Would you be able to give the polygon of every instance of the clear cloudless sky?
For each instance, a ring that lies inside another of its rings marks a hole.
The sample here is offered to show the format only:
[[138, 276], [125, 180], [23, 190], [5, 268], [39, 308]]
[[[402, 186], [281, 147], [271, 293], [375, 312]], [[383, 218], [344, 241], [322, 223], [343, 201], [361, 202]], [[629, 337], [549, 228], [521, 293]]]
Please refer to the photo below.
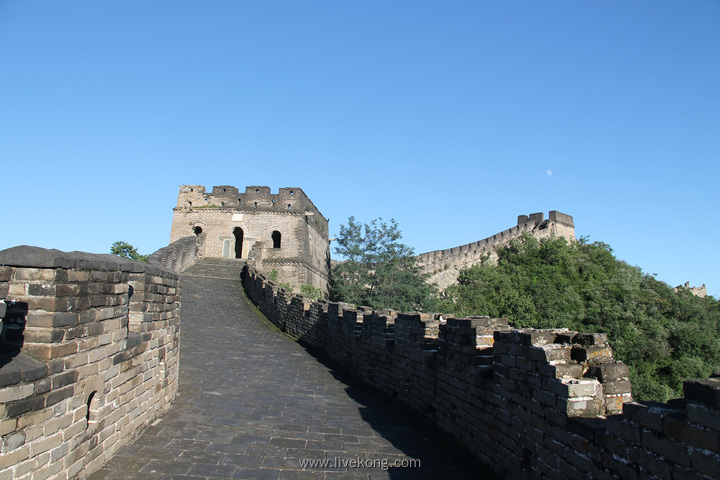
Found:
[[333, 236], [352, 214], [363, 223], [378, 217], [397, 219], [406, 241], [419, 253], [470, 243], [516, 225], [516, 215], [557, 209], [574, 217], [577, 235], [608, 243], [618, 257], [672, 285], [705, 283], [710, 293], [720, 297], [720, 220], [720, 2], [713, 0], [670, 1], [322, 0], [146, 1], [2, 0], [0, 4], [0, 169], [3, 221], [0, 248], [26, 244], [71, 251], [108, 252], [113, 241], [125, 240], [147, 254], [168, 244], [173, 209], [180, 184], [251, 186], [301, 187], [330, 221]]

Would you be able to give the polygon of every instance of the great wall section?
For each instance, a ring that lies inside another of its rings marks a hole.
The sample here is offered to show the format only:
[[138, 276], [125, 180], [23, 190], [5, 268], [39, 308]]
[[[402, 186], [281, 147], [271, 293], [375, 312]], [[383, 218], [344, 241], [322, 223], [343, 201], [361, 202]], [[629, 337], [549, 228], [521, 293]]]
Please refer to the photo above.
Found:
[[452, 318], [444, 315], [374, 311], [354, 305], [313, 301], [285, 290], [249, 266], [242, 279], [247, 295], [274, 325], [312, 348], [319, 348], [350, 372], [428, 419], [504, 478], [551, 479], [697, 479], [720, 478], [720, 377], [685, 381], [685, 397], [662, 404], [633, 402], [627, 366], [613, 359], [606, 335], [558, 330], [513, 329], [506, 320], [486, 317]]
[[493, 258], [497, 249], [508, 244], [511, 240], [519, 238], [522, 234], [528, 234], [540, 239], [548, 238], [553, 236], [565, 238], [569, 241], [575, 240], [575, 230], [572, 216], [556, 211], [549, 211], [549, 219], [544, 219], [544, 213], [535, 213], [528, 215], [519, 215], [517, 225], [487, 238], [468, 244], [448, 249], [429, 252], [418, 255], [417, 260], [425, 273], [429, 275], [428, 282], [437, 284], [441, 291], [455, 283], [461, 271], [466, 268], [479, 263], [485, 258]]
[[[352, 305], [315, 301], [284, 289], [251, 264], [244, 271], [242, 281], [246, 295], [275, 326], [313, 349], [322, 350], [351, 374], [424, 417], [503, 478], [689, 479], [720, 478], [720, 378], [686, 380], [684, 397], [664, 404], [633, 402], [627, 367], [614, 359], [605, 335], [557, 330], [515, 330], [505, 319], [378, 311]], [[0, 317], [2, 321], [0, 368], [0, 480], [80, 479], [88, 476], [172, 406], [178, 384], [180, 336], [179, 323], [181, 285], [179, 274], [203, 255], [207, 232], [195, 232], [154, 253], [149, 264], [125, 261], [114, 256], [21, 247], [0, 251]], [[480, 242], [420, 256], [429, 271], [438, 274], [477, 262], [490, 253], [489, 245], [501, 245], [525, 232], [567, 235], [573, 218], [553, 211], [547, 221], [539, 214], [519, 217], [517, 226]]]
[[180, 286], [178, 274], [162, 266], [125, 261], [113, 255], [97, 255], [22, 246], [0, 251], [0, 315], [2, 322], [0, 369], [0, 434], [2, 438], [2, 454], [0, 458], [0, 479], [82, 478], [98, 468], [172, 405], [178, 387]]

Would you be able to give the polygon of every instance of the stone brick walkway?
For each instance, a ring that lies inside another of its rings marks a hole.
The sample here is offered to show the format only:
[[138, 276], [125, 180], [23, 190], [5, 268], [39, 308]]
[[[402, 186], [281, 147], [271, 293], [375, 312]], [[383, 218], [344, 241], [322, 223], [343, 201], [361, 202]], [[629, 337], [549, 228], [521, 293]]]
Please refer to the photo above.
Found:
[[[298, 344], [263, 320], [241, 293], [239, 280], [212, 278], [220, 275], [238, 278], [238, 268], [219, 268], [208, 262], [194, 267], [183, 276], [183, 292], [179, 394], [173, 408], [153, 424], [132, 444], [123, 449], [89, 480], [155, 479], [160, 480], [189, 479], [454, 479], [489, 478], [483, 468], [456, 453], [417, 420], [373, 391], [367, 390], [326, 363], [319, 361]], [[326, 461], [325, 465], [303, 468], [303, 461]], [[420, 461], [421, 467], [394, 467], [396, 460], [400, 464]]]

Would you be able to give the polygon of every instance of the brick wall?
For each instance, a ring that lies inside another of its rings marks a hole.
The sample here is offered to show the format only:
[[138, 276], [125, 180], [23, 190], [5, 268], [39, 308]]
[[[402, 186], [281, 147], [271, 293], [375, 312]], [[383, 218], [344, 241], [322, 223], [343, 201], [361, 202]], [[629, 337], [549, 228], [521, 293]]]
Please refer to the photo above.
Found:
[[505, 246], [512, 240], [516, 239], [525, 233], [529, 234], [539, 239], [548, 238], [552, 236], [565, 238], [569, 241], [575, 239], [575, 231], [572, 216], [555, 211], [550, 211], [548, 220], [544, 219], [544, 213], [536, 213], [528, 215], [519, 215], [516, 226], [479, 241], [456, 247], [424, 253], [417, 256], [418, 263], [422, 268], [424, 272], [430, 275], [428, 282], [437, 284], [443, 290], [456, 282], [461, 270], [468, 267], [479, 263], [486, 257], [497, 259], [496, 249]]
[[509, 478], [682, 479], [720, 478], [720, 379], [691, 380], [685, 383], [685, 397], [665, 404], [633, 403], [627, 366], [614, 359], [605, 335], [557, 330], [512, 329], [505, 320], [486, 317], [454, 318], [440, 315], [368, 310], [347, 304], [316, 302], [289, 294], [252, 268], [246, 268], [242, 278], [247, 294], [271, 322], [308, 345], [322, 349], [359, 378], [409, 406], [462, 443], [464, 447], [499, 474]]
[[95, 470], [169, 407], [177, 392], [180, 290], [179, 275], [161, 267], [123, 260], [111, 255], [95, 255], [76, 252], [69, 253], [26, 246], [0, 251], [0, 315], [3, 329], [0, 344], [0, 479], [83, 478]]
[[180, 273], [193, 265], [201, 253], [206, 236], [205, 232], [200, 234], [184, 237], [161, 249], [153, 253], [148, 259], [148, 263], [154, 265], [162, 266], [170, 270]]

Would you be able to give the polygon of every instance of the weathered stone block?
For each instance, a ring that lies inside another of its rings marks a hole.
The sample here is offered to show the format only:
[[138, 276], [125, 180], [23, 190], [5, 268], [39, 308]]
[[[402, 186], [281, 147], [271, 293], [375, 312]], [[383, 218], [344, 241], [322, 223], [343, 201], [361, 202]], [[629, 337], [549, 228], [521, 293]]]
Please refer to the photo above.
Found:
[[540, 346], [531, 346], [528, 350], [528, 355], [532, 360], [547, 362], [567, 362], [571, 361], [571, 347], [569, 346], [558, 344], [547, 344]]
[[21, 297], [27, 295], [26, 288], [26, 283], [13, 282], [8, 285], [8, 290], [6, 294], [13, 297]]
[[23, 347], [23, 351], [32, 356], [40, 360], [48, 360], [65, 356], [77, 352], [78, 346], [74, 341], [69, 343], [55, 344], [27, 344]]
[[0, 437], [5, 436], [10, 433], [16, 430], [17, 425], [17, 421], [14, 419], [7, 419], [5, 420], [0, 420]]
[[612, 415], [622, 413], [624, 404], [628, 403], [633, 401], [632, 395], [628, 393], [629, 394], [607, 395], [605, 397], [606, 409], [608, 415]]
[[11, 267], [7, 266], [0, 266], [0, 282], [8, 282], [11, 278], [12, 271]]
[[58, 390], [51, 390], [46, 396], [46, 406], [50, 406], [55, 404], [65, 399], [73, 396], [74, 392], [74, 385], [70, 385], [65, 387]]
[[514, 339], [513, 331], [497, 331], [493, 333], [495, 344], [508, 344], [513, 343]]
[[612, 435], [620, 438], [628, 442], [639, 446], [641, 442], [642, 429], [632, 422], [628, 420], [622, 415], [611, 415], [607, 417], [607, 432]]
[[59, 447], [62, 443], [62, 433], [56, 433], [55, 435], [49, 436], [36, 441], [30, 444], [30, 455], [35, 456], [54, 448]]
[[715, 377], [713, 378], [688, 380], [684, 381], [683, 386], [685, 397], [688, 399], [697, 401], [705, 404], [710, 407], [717, 409], [720, 409], [720, 378]]
[[10, 418], [13, 417], [17, 417], [26, 413], [39, 410], [45, 407], [45, 399], [41, 396], [36, 396], [21, 400], [15, 401], [7, 405], [6, 415]]
[[78, 321], [78, 313], [65, 312], [67, 313], [57, 313], [52, 315], [52, 327], [65, 327], [75, 325]]
[[581, 345], [586, 346], [600, 346], [608, 344], [607, 335], [603, 333], [579, 333], [572, 338], [572, 343]]
[[655, 407], [651, 404], [644, 404], [632, 402], [630, 403], [626, 403], [623, 407], [623, 413], [624, 417], [637, 423], [656, 432], [663, 433], [662, 411], [659, 407]]
[[565, 398], [576, 397], [594, 397], [602, 394], [602, 387], [598, 381], [594, 379], [582, 379], [564, 378], [557, 380], [548, 382], [548, 385], [553, 392], [558, 395]]
[[716, 477], [720, 471], [720, 457], [717, 452], [709, 452], [696, 449], [692, 449], [691, 454], [690, 452], [692, 468], [698, 472], [709, 476], [712, 478]]
[[78, 376], [78, 371], [68, 371], [51, 377], [52, 387], [54, 389], [58, 389], [71, 384], [77, 382]]
[[55, 280], [56, 272], [54, 269], [25, 268], [24, 268], [16, 268], [14, 275], [14, 280], [19, 281], [23, 281], [27, 280], [34, 281], [46, 281], [51, 282]]
[[537, 365], [539, 373], [545, 377], [552, 378], [579, 378], [583, 376], [583, 366], [577, 363], [559, 364], [550, 364], [545, 363]]
[[514, 343], [528, 345], [541, 346], [555, 341], [555, 332], [548, 330], [522, 330], [513, 332], [513, 337]]
[[720, 452], [720, 439], [717, 433], [703, 429], [688, 423], [683, 419], [676, 418], [672, 415], [668, 415], [663, 418], [663, 430], [665, 434], [679, 442], [715, 452]]
[[596, 417], [605, 414], [604, 398], [598, 397], [574, 397], [570, 398], [558, 398], [557, 407], [560, 412], [566, 413], [568, 417]]
[[2, 452], [4, 453], [12, 451], [24, 445], [26, 440], [24, 432], [20, 432], [9, 435], [2, 438]]
[[79, 295], [80, 289], [79, 285], [75, 284], [57, 284], [56, 287], [56, 295], [61, 296], [75, 296]]
[[26, 289], [28, 295], [41, 296], [56, 296], [56, 286], [52, 284], [28, 284]]
[[654, 478], [667, 479], [672, 478], [670, 468], [670, 464], [662, 458], [643, 449], [637, 449], [633, 459], [647, 474], [646, 478]]
[[552, 393], [542, 390], [534, 390], [532, 396], [533, 394], [533, 399], [537, 400], [540, 403], [554, 408], [557, 403], [557, 396]]
[[608, 346], [587, 346], [581, 347], [573, 346], [571, 356], [572, 360], [579, 362], [587, 362], [591, 364], [603, 361], [612, 360], [612, 349]]
[[691, 461], [689, 452], [687, 446], [667, 438], [661, 437], [654, 433], [646, 430], [642, 435], [642, 446], [654, 453], [662, 456], [674, 463], [686, 466], [687, 467], [691, 466]]
[[610, 382], [614, 382], [622, 380], [628, 380], [629, 376], [629, 369], [623, 362], [617, 361], [617, 362], [601, 364], [602, 365], [593, 366], [588, 369], [587, 375], [595, 377], [603, 383]]
[[608, 382], [602, 384], [604, 394], [609, 395], [613, 395], [630, 394], [632, 389], [631, 388], [631, 384], [629, 380], [621, 380], [619, 381]]
[[703, 404], [692, 403], [688, 403], [686, 409], [688, 421], [711, 429], [720, 432], [720, 411], [710, 408]]
[[29, 448], [25, 445], [8, 453], [3, 452], [3, 455], [0, 455], [0, 470], [4, 469], [9, 466], [17, 464], [27, 459], [29, 455]]
[[86, 270], [74, 270], [70, 269], [72, 270], [68, 270], [68, 281], [75, 283], [80, 283], [89, 281], [90, 276], [90, 272]]

